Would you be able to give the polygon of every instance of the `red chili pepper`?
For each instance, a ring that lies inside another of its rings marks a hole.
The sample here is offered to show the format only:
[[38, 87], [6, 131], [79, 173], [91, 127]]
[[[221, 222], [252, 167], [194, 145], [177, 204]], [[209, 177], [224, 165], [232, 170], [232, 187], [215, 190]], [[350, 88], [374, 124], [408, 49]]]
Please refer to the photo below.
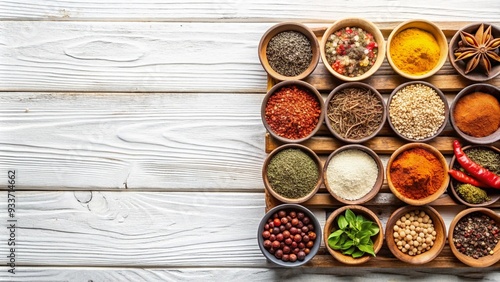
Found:
[[456, 180], [460, 182], [473, 185], [477, 187], [485, 188], [489, 188], [489, 186], [485, 184], [480, 182], [474, 178], [473, 178], [459, 170], [452, 169], [448, 171], [450, 175], [451, 176]]
[[471, 160], [463, 151], [458, 140], [453, 140], [453, 148], [456, 158], [459, 163], [471, 176], [475, 178], [479, 181], [487, 185], [491, 188], [500, 189], [500, 177], [487, 169], [476, 163]]

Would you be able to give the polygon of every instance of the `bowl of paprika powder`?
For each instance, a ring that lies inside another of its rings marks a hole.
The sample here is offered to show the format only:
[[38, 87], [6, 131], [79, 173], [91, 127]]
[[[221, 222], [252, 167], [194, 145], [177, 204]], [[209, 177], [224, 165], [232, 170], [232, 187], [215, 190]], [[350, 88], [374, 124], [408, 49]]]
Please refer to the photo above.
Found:
[[428, 204], [439, 198], [447, 189], [450, 179], [448, 172], [448, 165], [446, 160], [442, 153], [434, 147], [425, 143], [408, 143], [397, 149], [391, 156], [387, 164], [386, 176], [389, 188], [394, 195], [402, 201], [408, 204], [416, 206], [420, 206]]

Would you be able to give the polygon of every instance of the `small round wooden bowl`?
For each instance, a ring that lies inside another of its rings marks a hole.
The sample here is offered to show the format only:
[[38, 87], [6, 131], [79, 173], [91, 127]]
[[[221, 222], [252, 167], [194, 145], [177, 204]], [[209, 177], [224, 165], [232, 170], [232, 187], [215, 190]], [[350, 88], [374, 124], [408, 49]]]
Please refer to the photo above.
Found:
[[[325, 164], [323, 169], [323, 173], [324, 183], [327, 189], [334, 198], [340, 202], [345, 204], [352, 205], [357, 205], [365, 203], [370, 200], [377, 195], [381, 188], [383, 184], [384, 178], [384, 169], [383, 164], [380, 158], [374, 151], [367, 147], [362, 145], [356, 144], [349, 144], [351, 145], [346, 145], [339, 148], [330, 154]], [[377, 165], [378, 169], [378, 174], [377, 179], [375, 183], [368, 194], [356, 200], [348, 200], [341, 197], [336, 194], [333, 187], [330, 184], [326, 176], [329, 165], [334, 156], [346, 150], [360, 150], [366, 153], [373, 158]]]
[[486, 267], [490, 266], [494, 264], [500, 260], [500, 243], [497, 243], [495, 248], [493, 250], [494, 254], [475, 259], [466, 255], [462, 253], [458, 250], [453, 242], [454, 232], [455, 227], [460, 220], [460, 219], [469, 214], [475, 212], [480, 212], [486, 215], [495, 220], [496, 224], [500, 226], [500, 216], [493, 211], [487, 208], [481, 207], [475, 208], [469, 208], [458, 213], [455, 217], [450, 224], [448, 234], [448, 243], [452, 252], [460, 261], [469, 266], [474, 267]]
[[[387, 109], [383, 98], [381, 94], [375, 88], [368, 84], [361, 82], [349, 82], [341, 84], [331, 91], [326, 100], [324, 104], [324, 110], [323, 108], [325, 123], [329, 130], [334, 137], [346, 143], [363, 143], [371, 139], [377, 135], [383, 127], [385, 123], [387, 116]], [[358, 88], [370, 90], [373, 94], [374, 93], [380, 102], [383, 108], [382, 116], [382, 120], [380, 124], [376, 130], [371, 134], [363, 138], [359, 139], [345, 138], [335, 131], [331, 124], [331, 120], [327, 116], [329, 104], [333, 97], [339, 92], [344, 89], [348, 89], [349, 88]]]
[[[451, 177], [450, 180], [450, 187], [451, 193], [458, 202], [467, 206], [472, 207], [481, 207], [488, 206], [496, 202], [500, 199], [500, 191], [496, 189], [485, 189], [485, 190], [490, 198], [490, 200], [480, 204], [476, 204], [468, 203], [457, 194], [456, 189], [458, 185], [463, 183], [456, 180]], [[485, 148], [490, 149], [500, 154], [500, 149], [497, 148], [491, 145], [470, 145], [468, 146], [464, 146], [462, 149], [465, 151], [472, 148]], [[455, 155], [453, 155], [450, 161], [449, 169], [453, 169], [457, 164]]]
[[[280, 201], [284, 203], [296, 204], [305, 202], [315, 195], [322, 183], [323, 176], [322, 175], [322, 164], [319, 158], [316, 153], [307, 147], [299, 144], [286, 144], [277, 148], [270, 153], [265, 160], [263, 165], [262, 172], [262, 176], [265, 187], [270, 194], [275, 198]], [[318, 179], [314, 187], [309, 194], [303, 197], [299, 198], [287, 198], [275, 192], [269, 182], [267, 171], [268, 166], [271, 160], [275, 155], [283, 150], [291, 148], [299, 149], [305, 153], [314, 160], [318, 170]]]
[[[294, 22], [284, 22], [275, 25], [268, 29], [262, 37], [259, 43], [258, 52], [260, 62], [264, 69], [270, 76], [279, 81], [292, 80], [300, 80], [305, 78], [313, 72], [318, 64], [320, 55], [319, 42], [312, 30], [303, 24]], [[286, 76], [276, 72], [270, 65], [266, 53], [268, 44], [271, 39], [278, 34], [285, 31], [296, 31], [306, 36], [311, 43], [312, 55], [312, 59], [310, 65], [304, 72], [296, 76]]]
[[[383, 62], [385, 57], [385, 42], [384, 37], [380, 30], [376, 25], [369, 21], [361, 18], [352, 17], [354, 18], [346, 18], [338, 20], [331, 25], [325, 32], [323, 36], [320, 44], [321, 56], [323, 62], [328, 71], [334, 76], [339, 79], [346, 81], [358, 81], [366, 79], [375, 73], [379, 69]], [[368, 71], [361, 75], [356, 77], [350, 77], [340, 74], [334, 70], [328, 62], [326, 56], [326, 44], [328, 39], [332, 33], [346, 27], [358, 27], [372, 34], [378, 46], [378, 51], [377, 58], [374, 64]]]
[[[433, 75], [442, 68], [448, 56], [448, 43], [446, 37], [441, 29], [433, 23], [429, 21], [421, 19], [415, 19], [406, 21], [400, 24], [395, 28], [393, 29], [388, 38], [387, 43], [387, 60], [395, 72], [402, 76], [406, 78], [415, 80], [427, 78]], [[390, 53], [390, 45], [394, 37], [399, 33], [404, 30], [410, 28], [417, 28], [428, 32], [433, 35], [437, 42], [440, 48], [440, 57], [436, 65], [433, 69], [424, 74], [419, 75], [415, 75], [408, 73], [404, 72], [398, 68], [392, 59]]]
[[[451, 39], [449, 43], [449, 59], [450, 63], [455, 69], [458, 73], [467, 79], [478, 82], [484, 82], [494, 78], [500, 74], [500, 63], [496, 63], [492, 60], [492, 67], [490, 72], [488, 75], [479, 67], [472, 71], [467, 74], [465, 74], [466, 67], [468, 60], [461, 60], [457, 61], [454, 52], [458, 47], [458, 44], [461, 40], [460, 31], [464, 31], [470, 33], [468, 34], [474, 35], [482, 23], [474, 23], [466, 26], [459, 30], [455, 34]], [[489, 25], [491, 28], [493, 38], [497, 38], [500, 37], [500, 28], [494, 25], [484, 23], [484, 31]]]
[[[422, 206], [430, 203], [434, 201], [440, 197], [446, 190], [448, 186], [450, 179], [448, 172], [448, 165], [446, 160], [442, 153], [438, 150], [432, 146], [425, 143], [409, 143], [402, 146], [395, 151], [391, 156], [387, 164], [386, 171], [386, 176], [389, 187], [391, 191], [397, 198], [406, 203], [410, 205], [417, 206]], [[434, 154], [439, 160], [443, 168], [444, 178], [443, 182], [437, 191], [433, 194], [421, 199], [415, 200], [416, 199], [407, 198], [396, 189], [393, 184], [391, 174], [390, 172], [392, 164], [397, 157], [403, 152], [413, 148], [421, 148], [426, 150]]]
[[[436, 258], [442, 251], [446, 243], [446, 228], [445, 223], [441, 215], [433, 208], [429, 206], [422, 206], [418, 207], [414, 206], [404, 206], [393, 212], [387, 222], [385, 234], [387, 245], [392, 254], [400, 260], [407, 263], [414, 264], [424, 264], [429, 262]], [[394, 240], [393, 234], [394, 232], [394, 227], [399, 219], [406, 214], [415, 210], [424, 211], [431, 219], [434, 225], [434, 229], [436, 232], [436, 239], [433, 246], [427, 251], [418, 255], [411, 256], [399, 250]]]
[[[409, 142], [427, 142], [433, 139], [439, 135], [443, 131], [446, 126], [450, 113], [449, 106], [446, 97], [441, 90], [432, 84], [425, 81], [410, 81], [400, 85], [393, 90], [388, 99], [386, 107], [387, 107], [387, 119], [390, 127], [394, 132], [397, 136]], [[431, 88], [435, 91], [444, 103], [445, 113], [444, 121], [443, 122], [434, 135], [426, 138], [420, 139], [415, 139], [409, 138], [401, 134], [394, 126], [390, 116], [390, 108], [391, 102], [394, 96], [402, 89], [407, 86], [413, 84], [421, 84], [427, 86]]]
[[345, 210], [349, 209], [357, 215], [359, 214], [368, 219], [374, 222], [378, 225], [380, 232], [372, 238], [374, 245], [374, 251], [376, 255], [382, 247], [384, 238], [383, 231], [383, 227], [379, 219], [374, 212], [362, 206], [358, 205], [346, 205], [335, 210], [328, 218], [325, 224], [323, 231], [323, 239], [326, 247], [329, 253], [337, 260], [345, 264], [354, 265], [361, 264], [366, 262], [372, 258], [372, 255], [366, 254], [359, 258], [354, 258], [351, 256], [345, 255], [340, 251], [336, 251], [329, 247], [328, 242], [328, 238], [332, 232], [338, 229], [336, 219], [340, 214], [344, 214]]
[[[300, 143], [310, 138], [315, 135], [320, 128], [323, 122], [324, 118], [324, 101], [320, 93], [315, 87], [308, 83], [303, 81], [297, 80], [289, 80], [287, 81], [283, 81], [275, 85], [268, 91], [263, 100], [261, 107], [261, 119], [264, 126], [271, 136], [276, 139], [284, 143]], [[317, 98], [321, 112], [320, 116], [318, 118], [318, 122], [316, 126], [309, 135], [299, 139], [291, 139], [283, 137], [278, 134], [272, 130], [265, 117], [266, 111], [266, 106], [270, 97], [276, 92], [282, 88], [282, 87], [291, 86], [294, 85], [298, 87], [308, 91], [309, 93]]]
[[[311, 260], [317, 253], [320, 247], [322, 238], [321, 226], [318, 220], [314, 214], [308, 209], [301, 205], [297, 204], [283, 204], [275, 207], [268, 211], [260, 221], [257, 233], [258, 243], [260, 249], [263, 255], [270, 261], [278, 265], [285, 267], [297, 267], [305, 264]], [[267, 222], [267, 220], [280, 210], [302, 212], [311, 219], [311, 223], [312, 223], [315, 229], [316, 237], [313, 247], [310, 249], [310, 253], [306, 255], [305, 259], [302, 261], [298, 260], [294, 262], [287, 261], [287, 262], [277, 258], [266, 249], [264, 247], [264, 239], [262, 236], [262, 232], [264, 231], [264, 227]]]
[[490, 94], [497, 98], [500, 102], [500, 88], [494, 86], [490, 84], [484, 83], [476, 83], [468, 86], [461, 90], [455, 97], [450, 107], [450, 122], [453, 128], [459, 136], [470, 143], [475, 144], [490, 144], [500, 140], [500, 127], [493, 133], [487, 136], [483, 137], [474, 137], [467, 134], [460, 130], [456, 124], [456, 121], [454, 117], [454, 114], [457, 102], [463, 97], [469, 94], [476, 92], [481, 92]]

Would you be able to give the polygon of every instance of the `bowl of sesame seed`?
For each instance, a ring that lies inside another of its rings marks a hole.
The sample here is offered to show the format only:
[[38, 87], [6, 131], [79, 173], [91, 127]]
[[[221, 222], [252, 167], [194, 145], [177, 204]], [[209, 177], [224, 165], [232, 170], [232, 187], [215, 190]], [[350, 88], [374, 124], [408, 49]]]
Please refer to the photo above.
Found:
[[387, 113], [388, 122], [392, 130], [401, 138], [409, 142], [426, 142], [431, 140], [440, 134], [445, 128], [449, 115], [449, 107], [445, 96], [436, 86], [424, 81], [413, 81], [402, 84], [393, 90], [387, 101]]

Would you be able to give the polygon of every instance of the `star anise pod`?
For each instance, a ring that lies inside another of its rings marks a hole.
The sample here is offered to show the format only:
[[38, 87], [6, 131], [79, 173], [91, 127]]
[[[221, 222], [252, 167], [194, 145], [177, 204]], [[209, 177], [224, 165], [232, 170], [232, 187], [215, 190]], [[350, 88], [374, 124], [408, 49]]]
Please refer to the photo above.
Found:
[[493, 38], [491, 31], [491, 25], [484, 31], [484, 24], [481, 24], [474, 36], [464, 31], [460, 31], [461, 40], [459, 43], [459, 48], [453, 52], [456, 57], [455, 61], [469, 59], [469, 60], [466, 66], [465, 74], [469, 73], [480, 65], [486, 73], [487, 76], [491, 70], [491, 60], [498, 62], [500, 62], [500, 57], [496, 50], [500, 45], [500, 38]]

